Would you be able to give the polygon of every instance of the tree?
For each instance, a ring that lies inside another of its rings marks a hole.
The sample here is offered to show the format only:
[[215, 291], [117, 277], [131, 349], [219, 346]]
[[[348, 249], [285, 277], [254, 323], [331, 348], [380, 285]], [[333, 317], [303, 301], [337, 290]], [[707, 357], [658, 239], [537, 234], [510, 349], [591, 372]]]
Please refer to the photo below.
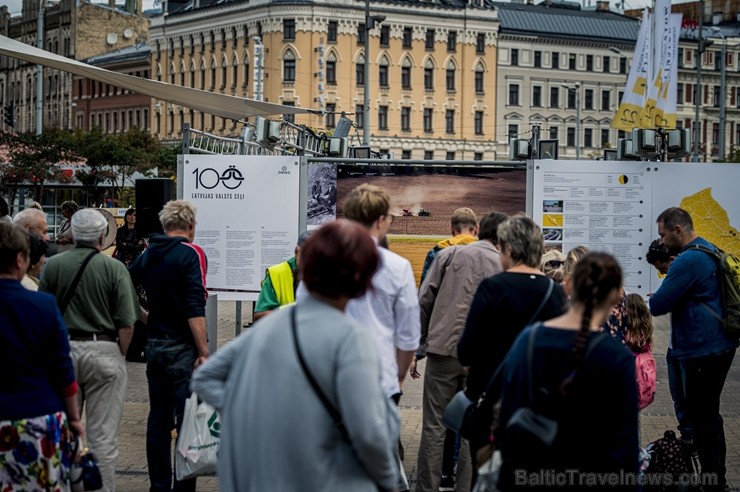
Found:
[[79, 161], [79, 156], [75, 150], [69, 133], [58, 130], [48, 130], [41, 135], [0, 132], [0, 145], [7, 149], [6, 162], [0, 165], [0, 182], [4, 188], [10, 186], [16, 188], [22, 185], [29, 185], [33, 187], [34, 199], [39, 202], [42, 198], [45, 182], [50, 181], [70, 182], [72, 177], [63, 173], [60, 163]]

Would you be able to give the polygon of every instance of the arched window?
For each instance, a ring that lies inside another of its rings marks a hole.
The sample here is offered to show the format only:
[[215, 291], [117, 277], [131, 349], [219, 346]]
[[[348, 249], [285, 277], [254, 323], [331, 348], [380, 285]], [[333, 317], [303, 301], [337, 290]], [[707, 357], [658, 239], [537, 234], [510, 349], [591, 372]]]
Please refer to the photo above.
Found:
[[296, 70], [296, 64], [295, 55], [292, 50], [288, 49], [285, 53], [283, 57], [283, 83], [291, 83], [295, 82]]
[[[233, 88], [237, 87], [238, 83], [239, 65], [238, 58], [235, 56], [233, 56], [232, 63], [232, 82], [231, 87]], [[232, 33], [235, 40], [236, 32], [235, 28]]]
[[226, 56], [222, 57], [221, 68], [221, 89], [224, 89], [226, 87], [228, 75], [228, 63], [226, 57], [224, 57]]
[[245, 54], [244, 63], [244, 67], [243, 71], [244, 73], [243, 82], [243, 86], [246, 87], [248, 86], [250, 78], [250, 65], [249, 56]]
[[175, 83], [176, 69], [174, 63], [170, 65], [170, 83], [174, 85]]
[[[217, 65], [215, 59], [212, 59], [211, 63], [210, 72], [210, 87], [212, 91], [216, 86], [216, 77]], [[213, 33], [211, 33], [212, 38], [213, 40]]]
[[336, 55], [333, 51], [328, 54], [326, 65], [326, 79], [328, 84], [336, 84], [336, 67], [337, 59]]
[[412, 67], [413, 65], [410, 58], [408, 56], [404, 58], [402, 63], [401, 74], [402, 89], [411, 89], [412, 79]]
[[381, 59], [379, 63], [379, 86], [382, 88], [387, 88], [389, 85], [389, 75], [388, 73], [390, 64], [388, 58], [384, 55]]
[[201, 61], [200, 70], [200, 89], [205, 90], [205, 88], [206, 66], [204, 60]]
[[485, 70], [483, 64], [479, 62], [476, 66], [475, 71], [474, 78], [475, 92], [480, 94], [484, 93], [484, 82]]
[[449, 61], [446, 67], [446, 91], [455, 91], [455, 77], [456, 67], [453, 61]]
[[434, 70], [435, 68], [434, 63], [431, 58], [428, 58], [425, 63], [424, 68], [424, 86], [425, 90], [434, 90]]
[[185, 75], [186, 71], [185, 68], [184, 63], [181, 62], [180, 67], [180, 84], [181, 86], [185, 86]]
[[194, 62], [191, 61], [190, 66], [190, 87], [195, 88], [196, 76], [196, 70]]
[[360, 54], [357, 58], [355, 70], [356, 74], [356, 83], [359, 88], [365, 85], [364, 76], [365, 63], [365, 59], [364, 54]]

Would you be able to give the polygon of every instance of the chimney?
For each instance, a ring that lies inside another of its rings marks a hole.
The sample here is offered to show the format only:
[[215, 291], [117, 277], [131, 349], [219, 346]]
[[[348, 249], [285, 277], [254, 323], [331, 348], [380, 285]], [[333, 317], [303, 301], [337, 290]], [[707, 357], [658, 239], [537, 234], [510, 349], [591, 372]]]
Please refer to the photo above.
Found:
[[610, 4], [609, 0], [597, 0], [596, 5], [596, 11], [607, 11], [607, 13], [610, 9]]

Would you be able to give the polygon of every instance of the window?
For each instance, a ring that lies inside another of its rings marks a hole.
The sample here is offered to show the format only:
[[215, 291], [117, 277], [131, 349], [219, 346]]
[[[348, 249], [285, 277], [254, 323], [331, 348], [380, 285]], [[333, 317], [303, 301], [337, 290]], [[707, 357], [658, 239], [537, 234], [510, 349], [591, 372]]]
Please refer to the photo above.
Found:
[[356, 82], [357, 86], [365, 86], [364, 79], [364, 75], [365, 65], [364, 58], [362, 58], [356, 63], [355, 68]]
[[559, 108], [559, 87], [551, 87], [550, 90], [550, 96], [549, 107], [552, 108]]
[[510, 50], [511, 66], [518, 66], [519, 64], [519, 50], [513, 48]]
[[569, 70], [576, 70], [576, 55], [574, 54], [569, 54]]
[[508, 104], [511, 105], [519, 105], [519, 85], [517, 84], [511, 84], [509, 87], [509, 95]]
[[476, 69], [474, 77], [474, 82], [475, 92], [478, 94], [484, 94], [484, 73], [483, 68], [480, 64]]
[[454, 65], [448, 65], [446, 72], [446, 91], [455, 91], [455, 70]]
[[403, 66], [401, 70], [401, 81], [403, 89], [411, 89], [411, 66]]
[[432, 29], [427, 29], [425, 39], [425, 49], [430, 50], [434, 50], [435, 40], [435, 31]]
[[713, 123], [712, 126], [712, 143], [715, 143], [714, 144], [718, 143], [719, 137], [719, 123]]
[[609, 135], [609, 130], [607, 129], [602, 129], [601, 132], [601, 146], [603, 147], [607, 144], [608, 144], [610, 140]]
[[594, 108], [594, 90], [592, 89], [586, 89], [585, 92], [585, 103], [584, 105], [586, 110], [593, 110]]
[[559, 69], [559, 63], [560, 53], [558, 52], [552, 52], [551, 55], [551, 68], [554, 69]]
[[474, 131], [476, 135], [483, 135], [483, 112], [481, 111], [475, 111], [474, 116]]
[[537, 68], [541, 68], [542, 64], [542, 52], [540, 51], [535, 51], [534, 54], [534, 67]]
[[626, 74], [627, 72], [627, 59], [625, 58], [620, 57], [619, 62], [620, 66], [619, 71], [620, 74]]
[[714, 86], [713, 89], [713, 106], [715, 107], [719, 107], [720, 105], [721, 98], [720, 91], [720, 86]]
[[447, 151], [446, 154], [445, 160], [452, 161], [456, 160], [455, 159], [456, 153], [453, 151]]
[[568, 127], [567, 130], [566, 145], [569, 147], [574, 147], [575, 145], [575, 134], [576, 136], [575, 128], [571, 127]]
[[454, 131], [454, 115], [455, 111], [453, 110], [446, 110], [445, 115], [445, 125], [446, 133], [450, 134], [455, 132]]
[[602, 70], [605, 74], [610, 72], [610, 57], [608, 56], [603, 56], [602, 63]]
[[401, 158], [404, 160], [408, 160], [411, 159], [411, 151], [409, 150], [402, 150], [402, 154]]
[[575, 109], [576, 107], [576, 94], [574, 90], [567, 90], [567, 109]]
[[387, 58], [383, 58], [380, 63], [379, 68], [379, 86], [382, 88], [387, 88], [389, 83], [388, 76], [388, 70], [389, 70]]
[[283, 19], [283, 40], [295, 40], [295, 32], [296, 24], [295, 19]]
[[212, 30], [209, 34], [210, 46], [210, 50], [213, 51], [215, 50], [215, 32], [213, 31]]
[[677, 60], [678, 66], [679, 68], [683, 68], [685, 64], [685, 57], [684, 48], [678, 48], [678, 53]]
[[601, 95], [601, 110], [604, 111], [609, 111], [611, 106], [611, 92], [608, 90], [602, 90]]
[[457, 38], [457, 32], [455, 31], [450, 31], [448, 32], [447, 43], [447, 50], [450, 51], [454, 51], [456, 50]]
[[519, 133], [518, 130], [518, 125], [516, 124], [509, 124], [508, 127], [508, 136], [509, 140], [514, 139], [516, 139]]
[[291, 83], [295, 82], [296, 69], [296, 65], [295, 56], [291, 50], [287, 50], [284, 56], [283, 67], [283, 83]]
[[327, 36], [327, 40], [329, 43], [333, 43], [337, 42], [338, 25], [338, 21], [329, 21], [328, 24]]
[[336, 56], [331, 52], [326, 62], [325, 69], [326, 79], [328, 84], [336, 84]]
[[676, 99], [678, 104], [683, 104], [684, 100], [684, 84], [682, 83], [677, 83], [677, 95]]
[[390, 26], [386, 25], [382, 25], [381, 27], [380, 34], [380, 46], [387, 47], [390, 45]]
[[594, 147], [593, 146], [593, 130], [587, 127], [584, 131], [584, 146], [588, 148]]
[[586, 55], [586, 70], [590, 72], [594, 72], [594, 59], [593, 55]]
[[541, 107], [542, 105], [542, 87], [540, 86], [533, 86], [532, 99], [532, 101], [531, 106], [536, 107]]
[[550, 127], [549, 132], [549, 138], [552, 139], [558, 139], [558, 127]]
[[424, 108], [423, 113], [423, 130], [426, 132], [433, 132], [432, 126], [433, 120], [433, 109], [429, 108]]
[[410, 27], [405, 27], [403, 31], [402, 40], [402, 47], [405, 48], [411, 48], [412, 46], [413, 29]]
[[486, 37], [484, 33], [478, 33], [476, 39], [476, 53], [479, 54], [484, 54], [485, 52], [485, 43]]
[[357, 128], [361, 128], [360, 129], [364, 127], [364, 106], [359, 104], [355, 106], [355, 123], [357, 126]]
[[411, 107], [401, 107], [401, 131], [410, 131], [411, 129], [410, 121], [411, 117]]
[[[283, 120], [291, 123], [295, 123], [295, 114], [284, 114], [283, 116]], [[294, 107], [295, 103], [291, 101], [292, 102], [283, 102], [283, 106]], [[191, 115], [191, 119], [192, 121], [192, 117]]]
[[379, 106], [378, 111], [378, 126], [379, 130], [388, 130], [388, 106]]
[[482, 161], [483, 159], [483, 153], [481, 152], [475, 152], [474, 155], [474, 161]]
[[428, 68], [428, 67], [424, 69], [424, 84], [425, 90], [433, 90], [433, 78], [434, 80], [433, 74], [434, 76], [433, 68]]
[[326, 116], [326, 128], [329, 129], [335, 128], [336, 124], [335, 122], [336, 104], [325, 104]]
[[363, 45], [367, 42], [366, 41], [367, 32], [365, 23], [360, 23], [358, 24], [357, 35], [357, 44], [359, 45]]
[[433, 160], [433, 151], [428, 151], [428, 150], [424, 152], [424, 160]]

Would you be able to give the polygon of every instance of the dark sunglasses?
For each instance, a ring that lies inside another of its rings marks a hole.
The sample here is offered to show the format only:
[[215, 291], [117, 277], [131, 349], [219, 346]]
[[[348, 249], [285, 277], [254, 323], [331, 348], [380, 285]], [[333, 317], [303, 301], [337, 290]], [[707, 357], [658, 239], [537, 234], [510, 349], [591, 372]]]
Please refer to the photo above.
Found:
[[545, 265], [551, 268], [559, 268], [562, 264], [563, 266], [564, 261], [558, 260], [550, 260], [545, 263]]

